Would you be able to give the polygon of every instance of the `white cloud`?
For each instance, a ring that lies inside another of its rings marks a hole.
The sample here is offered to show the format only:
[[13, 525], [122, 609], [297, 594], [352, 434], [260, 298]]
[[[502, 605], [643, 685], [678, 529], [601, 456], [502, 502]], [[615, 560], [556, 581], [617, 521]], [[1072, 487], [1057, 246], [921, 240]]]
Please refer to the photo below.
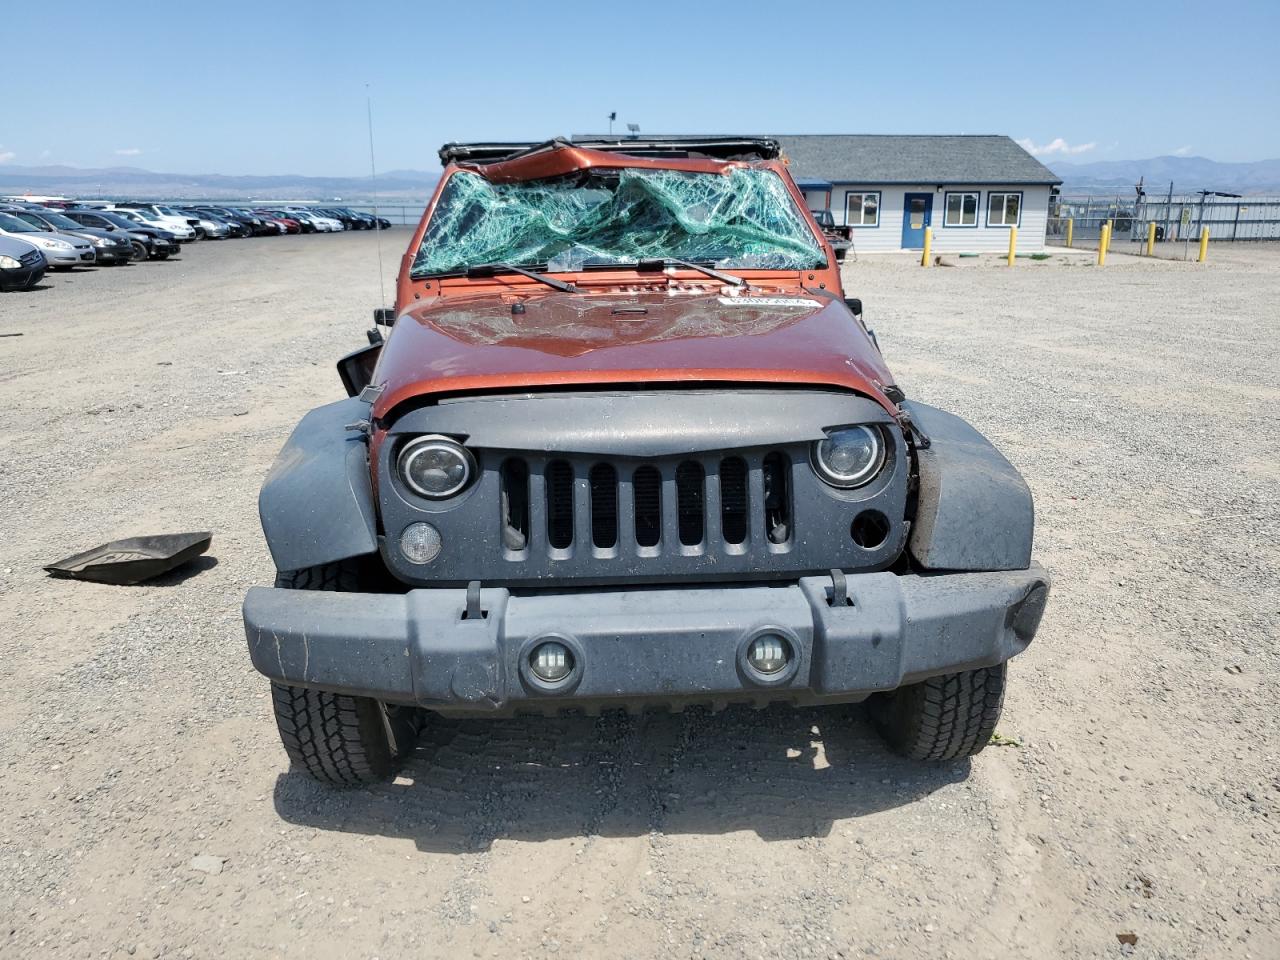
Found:
[[0, 164], [7, 163], [15, 159], [17, 155], [12, 151], [7, 151], [0, 149]]
[[1018, 139], [1017, 143], [1034, 156], [1048, 156], [1056, 154], [1067, 155], [1075, 155], [1087, 152], [1096, 148], [1096, 142], [1072, 145], [1060, 137], [1054, 139], [1047, 144], [1037, 145], [1029, 138]]
[[1172, 151], [1173, 155], [1181, 157], [1190, 155], [1192, 150], [1192, 146], [1187, 145], [1181, 146]]
[[134, 147], [122, 148], [114, 151], [117, 156], [122, 156], [129, 157], [141, 155], [143, 151], [141, 149]]

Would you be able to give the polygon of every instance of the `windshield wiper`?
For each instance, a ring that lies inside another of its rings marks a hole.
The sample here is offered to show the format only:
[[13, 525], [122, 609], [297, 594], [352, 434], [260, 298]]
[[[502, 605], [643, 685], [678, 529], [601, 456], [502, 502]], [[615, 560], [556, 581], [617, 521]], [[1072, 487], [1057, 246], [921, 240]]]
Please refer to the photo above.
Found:
[[491, 263], [467, 267], [466, 274], [467, 278], [478, 278], [491, 277], [501, 273], [514, 273], [533, 279], [563, 292], [578, 292], [575, 285], [549, 277], [530, 269], [506, 263]]
[[719, 271], [707, 266], [691, 261], [668, 257], [637, 261], [636, 268], [640, 270], [649, 269], [662, 269], [670, 265], [680, 266], [700, 272], [709, 277], [734, 286], [748, 286], [747, 281], [739, 277]]

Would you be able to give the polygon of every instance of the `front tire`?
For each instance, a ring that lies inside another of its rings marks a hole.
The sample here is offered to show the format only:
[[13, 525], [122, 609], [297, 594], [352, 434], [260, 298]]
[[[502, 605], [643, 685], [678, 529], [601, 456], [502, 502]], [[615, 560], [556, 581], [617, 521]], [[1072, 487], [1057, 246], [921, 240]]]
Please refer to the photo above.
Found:
[[[323, 783], [340, 786], [360, 786], [379, 782], [390, 778], [416, 746], [422, 715], [416, 708], [385, 703], [366, 697], [348, 695], [272, 682], [273, 708], [282, 743], [292, 763]], [[343, 561], [276, 575], [277, 588], [349, 592], [358, 591], [362, 584], [361, 569], [352, 561]]]
[[388, 705], [372, 699], [286, 685], [272, 682], [272, 693], [274, 711], [282, 743], [291, 761], [321, 783], [340, 786], [358, 786], [381, 782], [392, 776], [416, 745], [418, 730], [417, 712], [414, 708]]
[[997, 666], [936, 676], [879, 696], [872, 704], [873, 718], [882, 735], [894, 751], [910, 759], [925, 761], [945, 761], [974, 756], [989, 743], [1000, 716], [1006, 679], [1006, 663]]

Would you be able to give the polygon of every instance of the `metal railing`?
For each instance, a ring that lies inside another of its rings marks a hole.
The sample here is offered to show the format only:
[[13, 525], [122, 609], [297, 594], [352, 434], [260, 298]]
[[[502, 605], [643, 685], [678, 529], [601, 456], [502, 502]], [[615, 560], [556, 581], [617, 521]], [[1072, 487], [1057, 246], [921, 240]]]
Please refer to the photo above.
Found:
[[1161, 196], [1145, 195], [1139, 197], [1057, 196], [1051, 202], [1046, 234], [1047, 243], [1065, 243], [1069, 220], [1074, 243], [1097, 241], [1104, 223], [1112, 223], [1112, 241], [1145, 242], [1149, 224], [1155, 224], [1157, 242], [1198, 239], [1203, 229], [1207, 227], [1214, 241], [1280, 240], [1280, 196], [1235, 196], [1205, 192], [1177, 194], [1171, 190]]

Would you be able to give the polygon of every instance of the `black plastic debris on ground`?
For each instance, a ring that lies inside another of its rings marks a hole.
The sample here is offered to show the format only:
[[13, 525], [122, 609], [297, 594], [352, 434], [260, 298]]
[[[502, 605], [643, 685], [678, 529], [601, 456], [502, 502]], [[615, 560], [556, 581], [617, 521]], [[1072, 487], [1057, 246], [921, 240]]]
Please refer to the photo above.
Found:
[[52, 576], [120, 585], [136, 584], [168, 572], [205, 553], [211, 544], [212, 534], [207, 531], [130, 538], [110, 542], [43, 567]]

